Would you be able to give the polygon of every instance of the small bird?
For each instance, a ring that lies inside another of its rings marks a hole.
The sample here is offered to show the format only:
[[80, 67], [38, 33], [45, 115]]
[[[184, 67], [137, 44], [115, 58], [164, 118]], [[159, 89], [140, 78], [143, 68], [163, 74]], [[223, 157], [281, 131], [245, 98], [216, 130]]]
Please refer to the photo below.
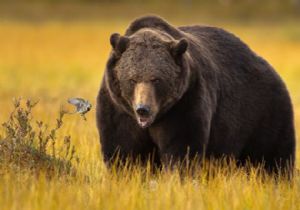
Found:
[[76, 111], [74, 113], [70, 113], [73, 114], [78, 113], [82, 116], [85, 121], [86, 119], [85, 114], [91, 110], [92, 106], [89, 101], [81, 98], [70, 98], [69, 100], [68, 98], [68, 103], [69, 103], [75, 106], [76, 107]]

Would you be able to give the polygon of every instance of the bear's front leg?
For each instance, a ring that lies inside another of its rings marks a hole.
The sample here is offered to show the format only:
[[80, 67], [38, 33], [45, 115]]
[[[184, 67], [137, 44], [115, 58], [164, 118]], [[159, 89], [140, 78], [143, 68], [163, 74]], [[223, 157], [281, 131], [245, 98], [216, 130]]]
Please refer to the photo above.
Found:
[[183, 144], [181, 145], [176, 145], [178, 146], [171, 145], [167, 147], [160, 150], [160, 155], [163, 166], [167, 169], [172, 169], [176, 168], [185, 170], [184, 173], [187, 173], [186, 169], [198, 168], [199, 164], [203, 158], [204, 153], [202, 148], [204, 148], [204, 146], [199, 144], [195, 145], [187, 144]]
[[154, 142], [158, 145], [160, 157], [164, 167], [171, 168], [175, 166], [189, 166], [193, 165], [196, 166], [203, 158], [208, 140], [209, 136], [209, 127], [201, 126], [201, 122], [197, 122], [189, 123], [190, 122], [172, 120], [170, 119], [159, 123], [150, 128], [150, 134]]

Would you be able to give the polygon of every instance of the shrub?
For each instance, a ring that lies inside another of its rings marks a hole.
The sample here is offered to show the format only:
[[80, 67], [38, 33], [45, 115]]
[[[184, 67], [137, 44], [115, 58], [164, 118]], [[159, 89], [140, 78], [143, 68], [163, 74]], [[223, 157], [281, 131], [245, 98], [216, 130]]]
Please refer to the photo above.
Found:
[[57, 143], [62, 140], [57, 138], [57, 133], [63, 124], [63, 119], [66, 112], [61, 109], [56, 120], [56, 124], [54, 128], [49, 128], [48, 124], [47, 124], [42, 121], [37, 121], [33, 123], [34, 120], [32, 110], [37, 104], [39, 102], [33, 102], [28, 100], [14, 99], [14, 108], [8, 120], [2, 124], [3, 128], [3, 134], [5, 135], [0, 136], [0, 170], [4, 171], [7, 170], [28, 170], [36, 174], [45, 173], [47, 177], [51, 177], [55, 175], [76, 174], [74, 167], [73, 168], [74, 163], [78, 163], [79, 160], [75, 153], [75, 148], [71, 143], [71, 136], [63, 136], [63, 143], [59, 144]]

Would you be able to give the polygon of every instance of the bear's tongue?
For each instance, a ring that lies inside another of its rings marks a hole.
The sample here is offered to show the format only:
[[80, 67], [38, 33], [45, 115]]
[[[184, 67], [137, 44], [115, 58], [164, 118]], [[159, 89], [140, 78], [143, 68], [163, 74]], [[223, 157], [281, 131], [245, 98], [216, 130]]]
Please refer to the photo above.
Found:
[[143, 128], [147, 127], [147, 126], [149, 123], [150, 119], [148, 118], [142, 117], [138, 117], [138, 124]]

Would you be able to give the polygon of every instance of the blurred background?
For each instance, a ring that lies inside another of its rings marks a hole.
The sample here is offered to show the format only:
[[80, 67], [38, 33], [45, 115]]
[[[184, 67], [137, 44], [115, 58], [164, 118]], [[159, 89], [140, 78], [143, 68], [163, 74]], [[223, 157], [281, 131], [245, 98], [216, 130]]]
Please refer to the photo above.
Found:
[[[148, 14], [156, 14], [165, 18], [173, 25], [198, 24], [221, 27], [235, 34], [248, 44], [250, 48], [270, 62], [284, 79], [291, 94], [294, 103], [297, 129], [300, 130], [300, 0], [168, 0], [162, 1], [154, 0], [35, 0], [0, 0], [0, 122], [6, 120], [12, 108], [11, 103], [13, 97], [22, 97], [41, 101], [36, 109], [36, 118], [53, 122], [53, 115], [57, 114], [60, 106], [65, 105], [68, 98], [73, 97], [82, 97], [91, 101], [94, 108], [96, 97], [110, 49], [109, 40], [110, 34], [116, 32], [123, 33], [128, 25], [134, 18]], [[97, 152], [99, 144], [93, 111], [87, 115], [88, 122], [83, 122], [79, 116], [69, 116], [65, 132], [74, 134], [75, 140], [79, 146], [79, 151], [90, 151], [80, 149], [80, 145], [88, 143], [94, 144]]]
[[281, 21], [286, 19], [299, 17], [300, 13], [300, 0], [210, 0], [166, 0], [162, 1], [158, 0], [2, 0], [0, 14], [1, 18], [6, 19], [12, 19], [36, 21], [53, 20], [93, 20], [106, 18], [116, 20], [124, 20], [124, 18], [130, 18], [147, 13], [158, 13], [168, 18], [185, 19], [189, 19], [197, 22], [201, 17], [201, 21], [214, 19], [216, 21], [224, 20], [243, 21]]
[[37, 21], [53, 19], [73, 20], [91, 20], [107, 18], [117, 20], [121, 20], [125, 18], [132, 18], [138, 15], [149, 13], [158, 13], [168, 18], [187, 19], [191, 19], [195, 21], [208, 19], [213, 19], [217, 21], [223, 20], [244, 21], [259, 21], [263, 20], [274, 21], [285, 20], [288, 18], [299, 17], [300, 13], [300, 0], [211, 0], [166, 0], [162, 1], [158, 0], [1, 0], [1, 18], [5, 19], [8, 18], [13, 19]]

